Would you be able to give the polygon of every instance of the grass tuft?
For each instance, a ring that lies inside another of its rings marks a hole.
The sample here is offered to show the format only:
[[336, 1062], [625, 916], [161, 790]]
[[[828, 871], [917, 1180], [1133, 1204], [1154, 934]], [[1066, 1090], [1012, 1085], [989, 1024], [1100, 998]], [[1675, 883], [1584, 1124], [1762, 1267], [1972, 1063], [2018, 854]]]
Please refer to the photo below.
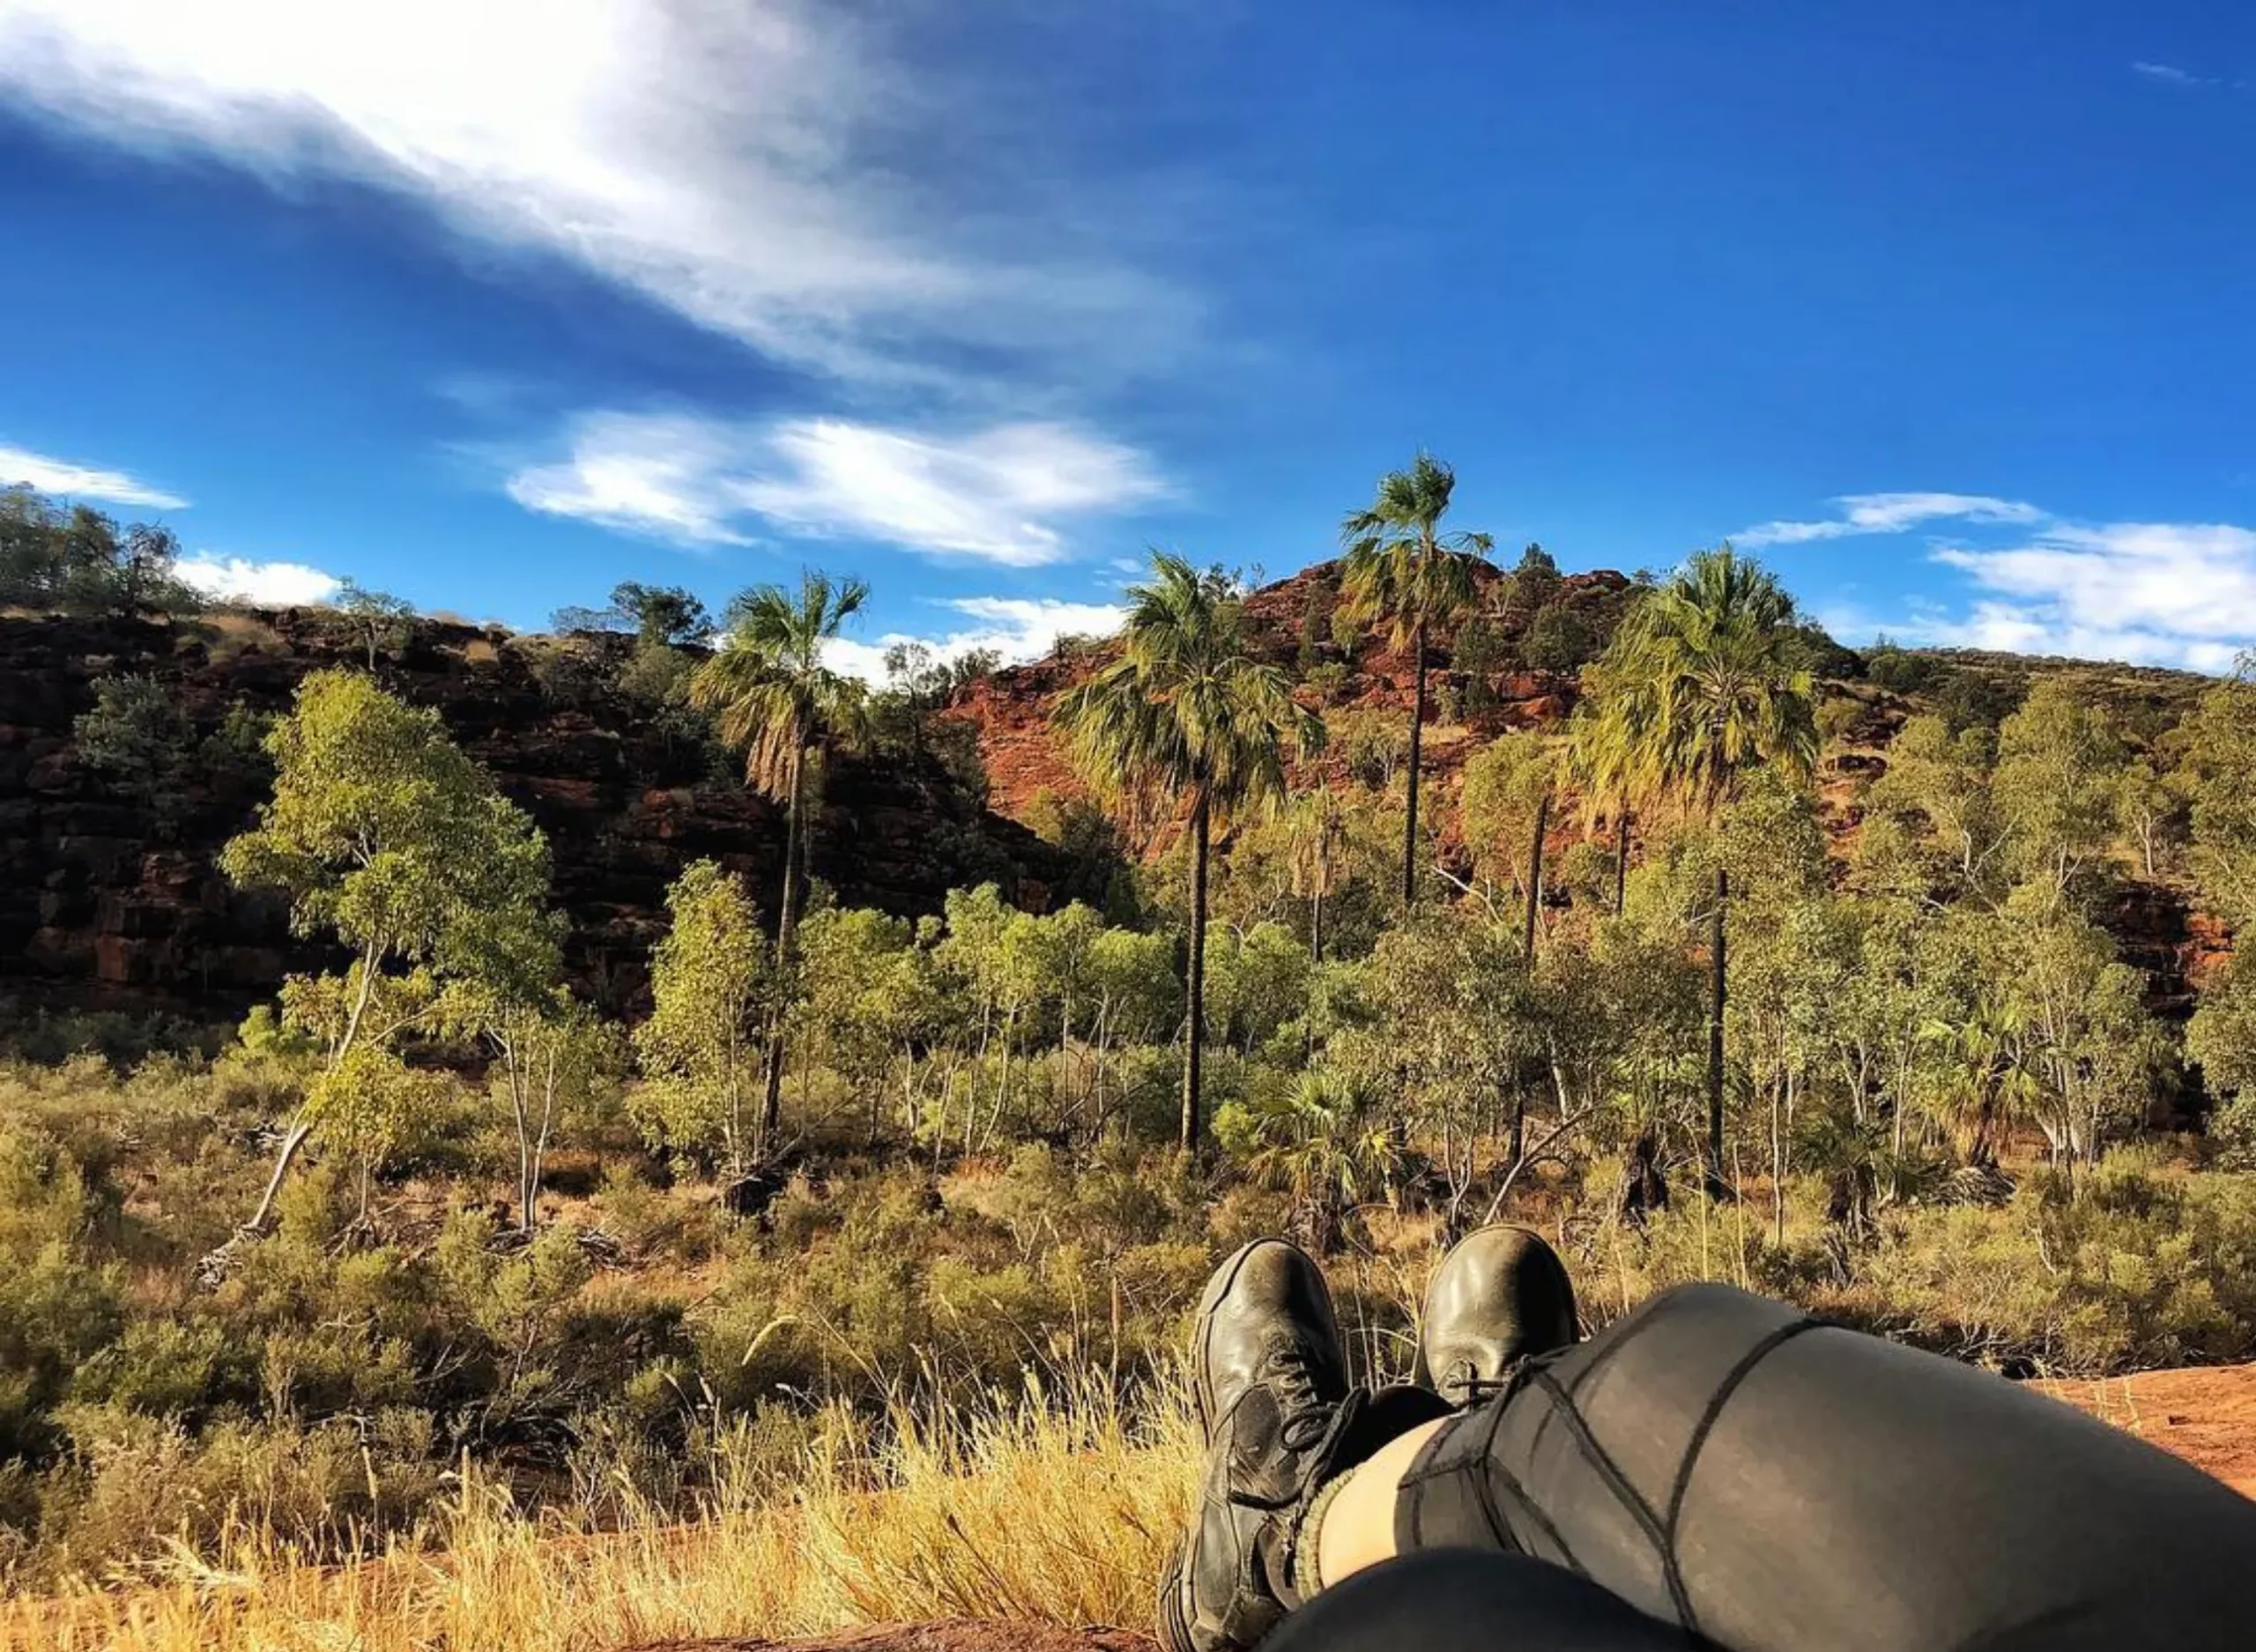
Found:
[[478, 1646], [525, 1652], [591, 1652], [678, 1637], [806, 1635], [872, 1622], [956, 1616], [1144, 1628], [1154, 1580], [1189, 1510], [1198, 1447], [1179, 1382], [1161, 1380], [1125, 1396], [1102, 1380], [1080, 1378], [935, 1415], [896, 1406], [879, 1428], [828, 1430], [807, 1453], [797, 1486], [779, 1491], [772, 1473], [723, 1474], [696, 1519], [671, 1522], [627, 1490], [605, 1529], [568, 1512], [524, 1513], [500, 1485], [468, 1467], [440, 1513], [368, 1560], [317, 1567], [254, 1522], [238, 1522], [203, 1552], [179, 1545], [130, 1579], [77, 1579], [50, 1595], [0, 1600], [0, 1652], [431, 1652]]

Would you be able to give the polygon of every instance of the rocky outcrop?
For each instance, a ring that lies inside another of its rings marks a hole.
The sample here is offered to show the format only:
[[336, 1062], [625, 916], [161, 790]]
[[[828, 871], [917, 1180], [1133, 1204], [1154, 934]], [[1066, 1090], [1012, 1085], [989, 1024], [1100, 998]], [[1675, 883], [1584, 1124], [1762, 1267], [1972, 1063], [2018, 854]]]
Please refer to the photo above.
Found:
[[[365, 659], [319, 612], [293, 611], [186, 621], [0, 617], [0, 996], [30, 1005], [166, 1012], [204, 1019], [231, 1018], [270, 994], [286, 974], [324, 960], [319, 944], [292, 936], [278, 898], [234, 889], [215, 868], [219, 848], [251, 819], [263, 787], [220, 765], [189, 759], [172, 821], [79, 759], [71, 730], [103, 675], [135, 672], [158, 679], [203, 740], [236, 707], [278, 713], [309, 670]], [[406, 648], [380, 662], [376, 676], [397, 693], [440, 709], [455, 737], [538, 823], [552, 845], [556, 900], [573, 922], [568, 962], [576, 981], [609, 1011], [631, 1011], [644, 992], [647, 952], [663, 925], [664, 889], [688, 862], [709, 856], [746, 876], [763, 900], [780, 878], [783, 837], [778, 810], [737, 782], [694, 730], [640, 706], [613, 687], [601, 656], [624, 640], [583, 638], [580, 661], [560, 660], [548, 641], [456, 625], [419, 621]], [[938, 911], [947, 888], [991, 878], [1037, 907], [1065, 873], [1058, 854], [1023, 827], [985, 811], [933, 763], [896, 758], [836, 765], [813, 847], [813, 870], [846, 900], [908, 915]]]
[[[1413, 661], [1382, 632], [1364, 626], [1341, 637], [1333, 627], [1341, 598], [1342, 564], [1332, 559], [1250, 592], [1245, 603], [1254, 651], [1295, 675], [1303, 700], [1331, 714], [1369, 709], [1408, 715], [1414, 691]], [[1000, 671], [967, 685], [954, 708], [975, 726], [998, 811], [1018, 820], [1031, 818], [1044, 794], [1062, 799], [1087, 795], [1050, 727], [1050, 715], [1058, 697], [1111, 656], [1109, 645], [1100, 644]], [[1480, 704], [1473, 709], [1470, 677], [1455, 657], [1456, 632], [1446, 627], [1429, 638], [1425, 774], [1445, 791], [1466, 758], [1490, 737], [1516, 730], [1551, 726], [1571, 713], [1579, 693], [1576, 675], [1501, 666], [1485, 674]], [[1618, 571], [1595, 570], [1562, 575], [1543, 600], [1585, 619], [1597, 639], [1612, 634], [1633, 583]], [[1475, 564], [1476, 611], [1486, 623], [1510, 637], [1525, 627], [1531, 614], [1517, 602], [1510, 574], [1486, 562]], [[1345, 757], [1338, 751], [1294, 778], [1294, 783], [1346, 783]], [[1458, 722], [1444, 728], [1444, 689], [1460, 707]], [[1325, 668], [1334, 668], [1334, 685], [1317, 686]]]

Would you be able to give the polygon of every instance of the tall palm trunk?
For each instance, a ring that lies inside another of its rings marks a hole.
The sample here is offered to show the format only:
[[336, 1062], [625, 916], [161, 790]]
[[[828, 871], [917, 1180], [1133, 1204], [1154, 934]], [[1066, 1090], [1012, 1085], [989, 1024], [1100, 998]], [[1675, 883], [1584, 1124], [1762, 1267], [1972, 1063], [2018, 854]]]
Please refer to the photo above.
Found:
[[1539, 799], [1532, 838], [1523, 935], [1523, 959], [1531, 969], [1534, 961], [1537, 926], [1541, 897], [1545, 841], [1551, 797], [1547, 789]]
[[1325, 874], [1320, 872], [1310, 899], [1310, 952], [1312, 962], [1320, 964], [1323, 959], [1323, 881]]
[[[786, 849], [776, 952], [779, 974], [788, 970], [793, 953], [799, 900], [799, 862], [801, 855], [805, 747], [803, 741], [795, 748], [786, 800]], [[779, 1130], [781, 1098], [785, 1063], [783, 1004], [779, 1001], [771, 1012], [757, 1157], [764, 1161], [771, 1152]]]
[[1719, 866], [1716, 877], [1715, 900], [1711, 920], [1711, 992], [1707, 1085], [1708, 1119], [1707, 1174], [1711, 1191], [1726, 1188], [1724, 1174], [1725, 1019], [1727, 984], [1725, 909], [1728, 895], [1728, 873]]
[[1204, 1032], [1205, 944], [1207, 913], [1207, 893], [1210, 835], [1209, 798], [1202, 789], [1191, 818], [1194, 844], [1191, 915], [1187, 968], [1187, 1025], [1179, 1137], [1180, 1146], [1187, 1152], [1198, 1146], [1201, 1130], [1200, 1108]]
[[1614, 912], [1617, 918], [1624, 915], [1626, 903], [1626, 877], [1629, 842], [1629, 810], [1625, 801], [1618, 809], [1615, 825], [1615, 866]]
[[1423, 720], [1426, 702], [1427, 633], [1422, 618], [1414, 626], [1414, 712], [1407, 753], [1407, 801], [1403, 868], [1403, 897], [1406, 911], [1414, 905], [1419, 804]]

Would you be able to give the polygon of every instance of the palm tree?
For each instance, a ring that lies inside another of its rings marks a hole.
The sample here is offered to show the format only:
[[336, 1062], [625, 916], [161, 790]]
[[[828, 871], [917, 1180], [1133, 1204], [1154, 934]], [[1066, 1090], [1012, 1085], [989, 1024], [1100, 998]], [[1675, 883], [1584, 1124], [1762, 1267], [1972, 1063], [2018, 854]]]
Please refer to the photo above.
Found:
[[1248, 1103], [1252, 1138], [1258, 1145], [1247, 1167], [1253, 1174], [1278, 1182], [1289, 1196], [1296, 1234], [1319, 1255], [1332, 1248], [1349, 1212], [1394, 1187], [1402, 1167], [1403, 1149], [1391, 1123], [1378, 1114], [1369, 1086], [1337, 1070], [1318, 1065], [1303, 1070], [1287, 1092]]
[[1053, 714], [1074, 764], [1097, 791], [1142, 815], [1165, 809], [1184, 811], [1193, 846], [1187, 971], [1188, 1023], [1179, 1137], [1185, 1150], [1198, 1142], [1208, 865], [1212, 833], [1235, 812], [1275, 801], [1283, 793], [1286, 746], [1311, 756], [1325, 742], [1322, 721], [1293, 701], [1286, 673], [1250, 655], [1239, 589], [1219, 572], [1200, 573], [1177, 556], [1157, 554], [1150, 583], [1131, 589], [1119, 656], [1064, 696]]
[[1389, 621], [1391, 647], [1412, 648], [1414, 685], [1407, 769], [1408, 787], [1402, 884], [1406, 907], [1414, 903], [1422, 721], [1426, 701], [1427, 653], [1430, 628], [1451, 623], [1473, 608], [1478, 597], [1473, 567], [1494, 549], [1490, 535], [1468, 531], [1442, 534], [1439, 525], [1450, 505], [1455, 480], [1451, 468], [1421, 452], [1408, 469], [1382, 477], [1372, 506], [1347, 515], [1340, 529], [1346, 565], [1342, 586], [1347, 612], [1361, 622]]
[[1317, 783], [1295, 797], [1288, 818], [1290, 885], [1293, 893], [1310, 900], [1311, 960], [1321, 963], [1324, 951], [1324, 901], [1338, 888], [1347, 834], [1346, 820], [1338, 795], [1329, 787]]
[[[805, 816], [811, 801], [809, 758], [822, 759], [835, 750], [860, 745], [869, 730], [868, 709], [864, 685], [824, 665], [824, 648], [869, 599], [867, 583], [808, 570], [796, 593], [772, 582], [740, 592], [727, 610], [727, 628], [718, 650], [697, 668], [689, 683], [692, 704], [716, 712], [720, 736], [727, 744], [745, 749], [746, 783], [784, 806], [786, 819], [785, 858], [777, 933], [777, 960], [787, 968], [793, 955], [805, 860]], [[760, 1140], [763, 1154], [772, 1145], [779, 1115], [783, 1060], [781, 1011], [770, 1023]]]
[[[1626, 810], [1632, 800], [1657, 800], [1709, 814], [1728, 799], [1746, 769], [1767, 762], [1804, 777], [1812, 770], [1818, 749], [1813, 678], [1791, 597], [1770, 573], [1726, 545], [1696, 553], [1668, 582], [1636, 604], [1591, 675], [1592, 705], [1576, 737], [1578, 767]], [[1725, 912], [1729, 892], [1727, 873], [1718, 866], [1711, 926], [1707, 1174], [1711, 1187], [1723, 1187], [1723, 1021], [1727, 993]]]

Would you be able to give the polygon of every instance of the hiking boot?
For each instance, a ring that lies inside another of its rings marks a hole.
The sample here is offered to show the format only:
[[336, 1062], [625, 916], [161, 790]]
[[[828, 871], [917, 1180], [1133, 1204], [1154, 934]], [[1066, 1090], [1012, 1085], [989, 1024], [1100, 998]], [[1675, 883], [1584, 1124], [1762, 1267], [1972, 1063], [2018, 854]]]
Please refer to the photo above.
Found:
[[1514, 1372], [1527, 1359], [1570, 1345], [1577, 1339], [1577, 1318], [1571, 1283], [1561, 1258], [1541, 1236], [1528, 1228], [1498, 1223], [1477, 1229], [1453, 1247], [1436, 1268], [1426, 1295], [1416, 1379], [1459, 1410], [1507, 1389]]
[[1397, 1434], [1443, 1411], [1415, 1389], [1350, 1390], [1329, 1289], [1317, 1265], [1297, 1248], [1267, 1238], [1245, 1246], [1217, 1270], [1202, 1297], [1191, 1344], [1192, 1394], [1208, 1449], [1198, 1502], [1186, 1541], [1161, 1581], [1159, 1635], [1165, 1652], [1246, 1652], [1300, 1600], [1292, 1582], [1293, 1551], [1302, 1517], [1318, 1490]]

